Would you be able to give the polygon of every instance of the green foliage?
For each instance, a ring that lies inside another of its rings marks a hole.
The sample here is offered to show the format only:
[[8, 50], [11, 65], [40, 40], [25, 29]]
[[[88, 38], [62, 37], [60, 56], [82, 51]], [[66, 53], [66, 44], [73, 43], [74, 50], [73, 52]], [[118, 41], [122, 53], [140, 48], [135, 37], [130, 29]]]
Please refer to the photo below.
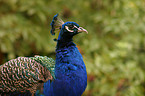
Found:
[[76, 42], [83, 55], [87, 67], [88, 75], [88, 86], [83, 96], [144, 96], [145, 92], [145, 41], [145, 1], [143, 0], [72, 0], [68, 1], [64, 0], [0, 0], [0, 58], [4, 58], [0, 62], [0, 63], [5, 62], [6, 59], [10, 59], [14, 58], [18, 56], [33, 56], [36, 54], [41, 55], [54, 56], [55, 47], [56, 43], [52, 39], [58, 36], [58, 34], [54, 37], [51, 36], [50, 31], [50, 24], [53, 17], [56, 13], [61, 13], [63, 21], [75, 21], [81, 26], [88, 30], [89, 34], [80, 34], [74, 38], [75, 44]]

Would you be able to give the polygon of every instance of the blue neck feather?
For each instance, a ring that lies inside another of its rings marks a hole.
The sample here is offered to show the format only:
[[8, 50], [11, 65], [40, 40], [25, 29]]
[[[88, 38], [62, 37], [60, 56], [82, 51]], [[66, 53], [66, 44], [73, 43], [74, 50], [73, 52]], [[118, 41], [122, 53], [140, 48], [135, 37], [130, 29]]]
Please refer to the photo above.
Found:
[[83, 59], [79, 51], [76, 46], [72, 41], [73, 40], [67, 41], [69, 42], [64, 42], [60, 40], [57, 44], [56, 55], [55, 75], [56, 79], [50, 83], [50, 81], [49, 81], [44, 84], [44, 88], [43, 93], [47, 96], [81, 96], [81, 95], [85, 89], [87, 84], [87, 76], [85, 64], [84, 65]]

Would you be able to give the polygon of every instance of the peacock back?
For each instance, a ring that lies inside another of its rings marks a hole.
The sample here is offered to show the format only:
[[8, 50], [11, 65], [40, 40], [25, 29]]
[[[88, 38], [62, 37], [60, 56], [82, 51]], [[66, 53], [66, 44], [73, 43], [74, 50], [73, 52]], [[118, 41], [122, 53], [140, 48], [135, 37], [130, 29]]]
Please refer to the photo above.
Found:
[[36, 56], [34, 57], [19, 57], [15, 59], [13, 59], [0, 66], [0, 90], [1, 94], [3, 92], [7, 93], [8, 92], [13, 92], [17, 91], [24, 92], [29, 90], [32, 94], [35, 93], [39, 85], [40, 84], [49, 80], [53, 80], [55, 78], [54, 71], [55, 65], [55, 61], [51, 58], [49, 58], [45, 56]]

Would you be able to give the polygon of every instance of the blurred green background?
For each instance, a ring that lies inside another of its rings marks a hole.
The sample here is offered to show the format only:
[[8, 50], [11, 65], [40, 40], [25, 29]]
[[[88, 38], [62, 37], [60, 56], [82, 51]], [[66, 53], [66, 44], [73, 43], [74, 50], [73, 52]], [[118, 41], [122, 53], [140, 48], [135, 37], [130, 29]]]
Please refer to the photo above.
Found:
[[50, 24], [53, 17], [56, 13], [61, 13], [61, 18], [65, 21], [73, 21], [77, 23], [81, 26], [88, 30], [89, 34], [80, 34], [74, 37], [74, 41], [77, 45], [84, 58], [85, 63], [87, 68], [88, 76], [88, 85], [86, 90], [82, 96], [145, 96], [145, 32], [145, 0], [66, 0], [4, 0], [0, 0], [0, 65], [7, 61], [11, 59], [15, 58], [19, 56], [25, 56], [44, 55], [55, 58], [55, 48], [56, 42], [53, 41], [53, 39], [58, 37], [58, 32], [56, 36], [51, 36], [50, 31], [51, 29]]

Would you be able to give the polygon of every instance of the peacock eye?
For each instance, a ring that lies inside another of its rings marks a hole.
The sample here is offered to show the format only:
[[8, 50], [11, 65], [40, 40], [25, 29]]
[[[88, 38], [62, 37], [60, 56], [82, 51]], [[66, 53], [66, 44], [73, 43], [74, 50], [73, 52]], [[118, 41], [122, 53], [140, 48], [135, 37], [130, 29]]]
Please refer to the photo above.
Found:
[[71, 30], [75, 28], [74, 27], [73, 25], [69, 25], [69, 29]]
[[69, 26], [65, 26], [65, 29], [70, 32], [74, 32], [73, 28], [74, 30], [74, 26], [72, 25], [67, 25]]

